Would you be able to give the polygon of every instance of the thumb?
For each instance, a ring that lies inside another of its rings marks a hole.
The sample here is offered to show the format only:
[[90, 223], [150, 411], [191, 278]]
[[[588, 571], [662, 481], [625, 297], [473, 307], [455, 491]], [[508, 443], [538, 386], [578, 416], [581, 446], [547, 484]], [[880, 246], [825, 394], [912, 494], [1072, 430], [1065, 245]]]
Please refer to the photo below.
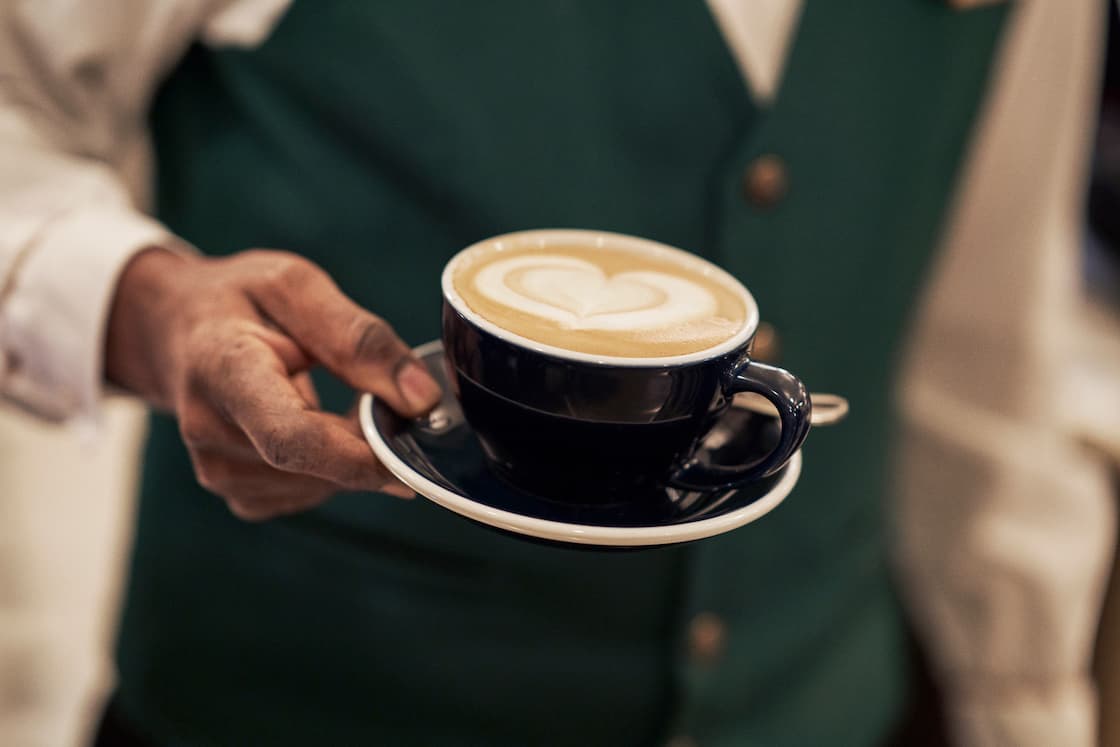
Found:
[[372, 392], [403, 415], [419, 415], [436, 405], [441, 397], [438, 385], [386, 321], [357, 305], [342, 292], [325, 271], [309, 261], [287, 254], [269, 254], [268, 258], [282, 266], [256, 274], [248, 289], [250, 297], [271, 320], [325, 367], [354, 388]]

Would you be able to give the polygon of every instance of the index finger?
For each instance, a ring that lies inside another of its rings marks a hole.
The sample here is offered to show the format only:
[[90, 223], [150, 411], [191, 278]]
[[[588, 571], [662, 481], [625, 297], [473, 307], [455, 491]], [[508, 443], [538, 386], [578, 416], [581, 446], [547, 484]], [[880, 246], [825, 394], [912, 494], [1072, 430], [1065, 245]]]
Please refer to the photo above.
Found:
[[353, 387], [373, 392], [403, 415], [419, 415], [438, 403], [440, 394], [437, 385], [388, 323], [360, 306], [342, 292], [326, 272], [309, 261], [294, 256], [278, 257], [268, 253], [260, 260], [270, 268], [247, 286], [253, 300], [268, 317], [329, 369]]
[[378, 490], [396, 480], [373, 455], [367, 443], [343, 417], [315, 409], [303, 398], [287, 375], [283, 363], [272, 355], [257, 350], [257, 354], [242, 354], [236, 367], [225, 375], [211, 380], [209, 396], [227, 419], [243, 431], [264, 462], [281, 471], [318, 477], [350, 490]]

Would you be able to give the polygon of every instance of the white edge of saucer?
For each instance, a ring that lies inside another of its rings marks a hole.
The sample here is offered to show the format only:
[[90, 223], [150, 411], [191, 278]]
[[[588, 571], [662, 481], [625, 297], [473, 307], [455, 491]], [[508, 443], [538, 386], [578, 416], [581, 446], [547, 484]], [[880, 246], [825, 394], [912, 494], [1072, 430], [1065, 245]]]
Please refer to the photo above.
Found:
[[770, 512], [786, 498], [798, 481], [802, 464], [801, 450], [797, 451], [790, 460], [781, 478], [767, 494], [738, 510], [706, 519], [659, 527], [605, 527], [567, 523], [531, 517], [487, 506], [448, 490], [420, 475], [398, 458], [374, 426], [372, 415], [372, 394], [364, 393], [361, 399], [359, 411], [362, 430], [375, 456], [399, 479], [418, 493], [446, 509], [488, 525], [532, 537], [575, 544], [627, 547], [680, 543], [715, 536], [755, 521]]

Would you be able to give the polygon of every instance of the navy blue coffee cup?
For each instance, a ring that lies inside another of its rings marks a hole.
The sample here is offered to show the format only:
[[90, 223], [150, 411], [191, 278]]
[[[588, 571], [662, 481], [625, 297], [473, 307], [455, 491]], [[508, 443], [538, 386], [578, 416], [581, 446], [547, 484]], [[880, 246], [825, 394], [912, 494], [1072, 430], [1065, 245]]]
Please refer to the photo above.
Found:
[[[491, 469], [511, 486], [554, 500], [584, 504], [642, 500], [646, 496], [663, 496], [666, 486], [694, 490], [722, 490], [760, 479], [780, 470], [802, 444], [810, 427], [811, 402], [804, 384], [789, 371], [751, 360], [750, 351], [759, 316], [752, 294], [728, 273], [695, 256], [649, 240], [597, 231], [541, 230], [499, 236], [468, 247], [449, 262], [443, 274], [442, 338], [448, 375], [467, 420], [478, 437]], [[453, 285], [456, 267], [474, 252], [528, 246], [589, 246], [604, 250], [638, 251], [685, 261], [740, 297], [746, 309], [745, 323], [732, 337], [709, 349], [684, 355], [644, 358], [595, 355], [548, 345], [511, 333], [472, 310]], [[693, 458], [700, 443], [729, 407], [734, 396], [745, 391], [763, 396], [776, 407], [781, 428], [774, 448], [753, 463], [732, 466], [707, 464]]]

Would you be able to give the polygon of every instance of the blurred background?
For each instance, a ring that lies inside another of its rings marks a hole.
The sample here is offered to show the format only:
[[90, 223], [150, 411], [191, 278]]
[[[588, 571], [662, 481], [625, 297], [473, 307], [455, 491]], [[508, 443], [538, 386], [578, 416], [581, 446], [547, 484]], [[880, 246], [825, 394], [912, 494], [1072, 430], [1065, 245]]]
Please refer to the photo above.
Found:
[[[65, 747], [86, 744], [112, 682], [111, 649], [132, 525], [138, 449], [143, 438], [144, 412], [138, 404], [119, 398], [106, 408], [105, 431], [93, 440], [64, 427], [43, 424], [9, 407], [0, 406], [0, 747], [45, 745]], [[1071, 407], [1089, 447], [1111, 460], [1120, 476], [1120, 237], [1120, 59], [1116, 33], [1111, 34], [1108, 70], [1103, 83], [1100, 131], [1096, 143], [1085, 225], [1083, 287], [1078, 324], [1071, 327]], [[1113, 570], [1099, 627], [1094, 673], [1100, 690], [1101, 744], [1120, 746], [1120, 578], [1114, 553]]]

